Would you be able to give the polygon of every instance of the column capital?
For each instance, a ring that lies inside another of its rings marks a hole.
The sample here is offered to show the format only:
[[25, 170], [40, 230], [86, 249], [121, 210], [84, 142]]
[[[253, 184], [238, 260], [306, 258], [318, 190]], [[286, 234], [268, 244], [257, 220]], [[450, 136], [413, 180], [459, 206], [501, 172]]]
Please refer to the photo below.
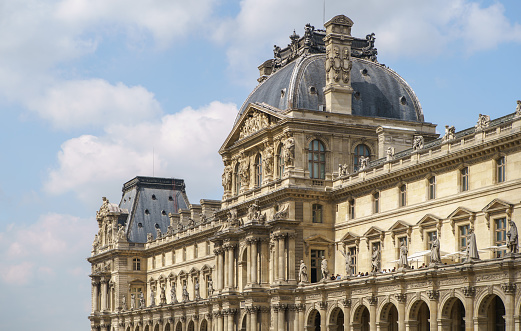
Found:
[[320, 304], [319, 305], [321, 309], [327, 309], [328, 304], [327, 301], [322, 301], [318, 303]]
[[515, 294], [516, 290], [516, 284], [514, 283], [504, 283], [500, 285], [502, 289], [505, 294]]
[[341, 304], [342, 302], [343, 307], [348, 308], [352, 307], [351, 306], [351, 299], [341, 299]]
[[395, 294], [395, 297], [399, 303], [405, 303], [406, 301], [407, 296], [406, 293], [397, 293], [399, 294]]
[[369, 303], [371, 306], [375, 306], [378, 302], [378, 297], [374, 295], [372, 295], [372, 296], [368, 298]]
[[427, 291], [427, 292], [429, 299], [434, 301], [438, 300], [440, 295], [439, 290], [432, 289], [434, 290]]
[[463, 287], [462, 290], [464, 294], [465, 297], [473, 297], [475, 295], [476, 291], [475, 287], [471, 286], [466, 286], [468, 287]]

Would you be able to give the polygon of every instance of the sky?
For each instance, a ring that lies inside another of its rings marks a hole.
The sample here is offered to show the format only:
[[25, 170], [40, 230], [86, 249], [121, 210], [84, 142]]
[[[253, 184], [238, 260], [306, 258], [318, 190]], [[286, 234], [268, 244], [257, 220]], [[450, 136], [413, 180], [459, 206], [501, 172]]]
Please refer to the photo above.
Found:
[[493, 119], [515, 111], [516, 100], [520, 99], [521, 57], [521, 1], [442, 0], [432, 1], [402, 0], [325, 0], [270, 0], [108, 0], [0, 0], [0, 222], [0, 317], [2, 329], [89, 330], [90, 286], [88, 257], [97, 227], [95, 216], [104, 196], [119, 204], [123, 183], [138, 175], [184, 178], [190, 202], [197, 203], [202, 199], [220, 199], [222, 164], [218, 151], [232, 127], [237, 111], [257, 83], [258, 65], [273, 56], [273, 45], [286, 46], [293, 31], [303, 36], [306, 22], [323, 29], [323, 22], [339, 14], [348, 15], [354, 22], [352, 33], [357, 38], [375, 32], [379, 61], [399, 73], [415, 91], [421, 103], [426, 121], [438, 124], [438, 133], [447, 125], [454, 125], [457, 131], [476, 125], [478, 114], [488, 114]]

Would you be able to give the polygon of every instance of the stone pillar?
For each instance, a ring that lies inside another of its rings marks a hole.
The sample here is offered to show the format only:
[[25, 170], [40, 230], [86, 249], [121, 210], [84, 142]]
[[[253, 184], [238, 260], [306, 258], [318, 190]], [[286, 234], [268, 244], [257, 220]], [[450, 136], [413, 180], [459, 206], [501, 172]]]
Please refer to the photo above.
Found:
[[101, 311], [105, 311], [107, 310], [107, 306], [108, 288], [108, 281], [106, 278], [102, 278], [101, 281]]
[[217, 312], [215, 316], [216, 316], [217, 320], [217, 331], [224, 331], [224, 317], [222, 312]]
[[515, 303], [515, 297], [514, 297], [516, 290], [516, 284], [512, 283], [507, 283], [500, 285], [505, 293], [506, 300], [504, 304], [505, 306], [505, 320], [506, 330], [514, 330], [514, 325]]
[[223, 257], [223, 252], [222, 248], [219, 248], [214, 250], [214, 254], [215, 253], [217, 257], [216, 273], [217, 289], [221, 291], [224, 287], [224, 267], [223, 262], [224, 264]]
[[99, 283], [101, 283], [97, 280], [96, 280], [93, 278], [91, 282], [92, 286], [92, 311], [93, 313], [98, 311], [99, 309], [98, 303]]
[[285, 331], [285, 325], [286, 321], [285, 317], [286, 305], [279, 305], [278, 314], [278, 331]]
[[259, 270], [259, 275], [260, 279], [258, 279], [259, 284], [260, 283], [268, 283], [269, 281], [269, 268], [268, 264], [269, 258], [269, 240], [270, 239], [266, 238], [261, 240], [261, 250], [258, 268], [260, 271]]
[[231, 289], [234, 288], [234, 248], [233, 246], [229, 246], [227, 250], [227, 256], [228, 276], [228, 282], [227, 286]]
[[404, 293], [399, 293], [401, 294], [396, 294], [395, 296], [398, 301], [398, 305], [397, 309], [398, 313], [398, 330], [400, 331], [404, 331], [406, 330], [405, 323], [406, 318], [405, 313], [406, 298], [406, 294]]
[[257, 261], [257, 240], [255, 239], [251, 241], [251, 258], [250, 256], [251, 262], [251, 271], [248, 275], [252, 274], [251, 275], [251, 281], [254, 285], [258, 283], [257, 276], [258, 272]]
[[279, 317], [278, 313], [279, 309], [279, 305], [274, 305], [273, 304], [271, 313], [273, 317], [273, 318], [269, 319], [274, 322], [273, 323], [272, 328], [271, 326], [270, 330], [276, 331], [280, 330], [278, 328], [278, 317]]
[[370, 314], [370, 330], [375, 330], [377, 329], [376, 320], [376, 311], [378, 300], [379, 299], [375, 296], [371, 296], [370, 298], [369, 296], [370, 310], [369, 308]]
[[274, 236], [275, 249], [274, 251], [273, 260], [272, 265], [273, 263], [273, 277], [274, 283], [278, 283], [280, 281], [279, 276], [279, 270], [278, 272], [279, 266], [279, 243], [278, 236]]
[[327, 330], [327, 316], [326, 318], [327, 312], [327, 302], [321, 302], [319, 303], [320, 309], [319, 309], [321, 320], [321, 330]]
[[430, 300], [428, 307], [429, 305], [430, 317], [429, 316], [430, 324], [430, 331], [434, 331], [438, 330], [438, 322], [437, 318], [438, 312], [438, 307], [439, 291], [437, 290], [431, 290], [427, 292]]
[[471, 286], [463, 287], [463, 291], [466, 298], [465, 301], [465, 330], [468, 331], [473, 331], [474, 329], [474, 302], [475, 288]]
[[248, 251], [249, 255], [247, 259], [247, 266], [246, 268], [247, 272], [246, 278], [247, 276], [247, 283], [242, 285], [251, 285], [252, 279], [251, 275], [253, 271], [252, 268], [252, 261], [253, 263], [252, 256], [252, 243], [251, 239], [248, 239], [247, 242]]
[[350, 331], [350, 326], [351, 322], [350, 318], [351, 310], [351, 300], [349, 299], [343, 299], [342, 301], [343, 305], [344, 323], [344, 330], [336, 330], [339, 331]]
[[[246, 329], [245, 327], [244, 331], [248, 331], [251, 330], [251, 320], [252, 310], [249, 306], [246, 310], [247, 310], [246, 317]], [[242, 327], [241, 321], [240, 320], [238, 324], [241, 326], [240, 330], [243, 330]]]
[[227, 329], [225, 330], [234, 330], [234, 316], [235, 312], [234, 309], [228, 309], [227, 314]]
[[286, 275], [285, 264], [285, 256], [284, 252], [285, 246], [285, 236], [281, 234], [278, 238], [279, 243], [278, 248], [279, 248], [278, 253], [278, 267], [279, 275], [278, 273], [279, 280], [280, 282], [284, 282], [286, 280], [285, 275]]
[[251, 311], [250, 326], [250, 331], [257, 331], [257, 317], [258, 307], [253, 306]]
[[288, 234], [288, 254], [289, 258], [288, 265], [289, 271], [288, 280], [293, 283], [296, 283], [295, 270], [295, 243], [296, 233], [290, 233], [292, 234]]

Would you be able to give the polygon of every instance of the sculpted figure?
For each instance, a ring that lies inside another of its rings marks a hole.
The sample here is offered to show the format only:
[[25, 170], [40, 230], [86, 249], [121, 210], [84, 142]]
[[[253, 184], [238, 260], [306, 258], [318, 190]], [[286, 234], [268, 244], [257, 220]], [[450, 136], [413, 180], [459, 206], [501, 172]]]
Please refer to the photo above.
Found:
[[147, 242], [152, 242], [154, 239], [152, 233], [147, 233]]
[[150, 295], [150, 306], [155, 306], [155, 292], [152, 288]]
[[238, 172], [241, 183], [241, 187], [243, 187], [247, 188], [249, 183], [249, 160], [248, 156], [242, 156], [240, 159]]
[[517, 100], [517, 104], [515, 114], [517, 116], [521, 116], [521, 100]]
[[413, 150], [416, 151], [423, 149], [424, 145], [424, 140], [423, 136], [415, 136], [413, 142]]
[[127, 309], [126, 296], [127, 295], [123, 295], [121, 305], [122, 309], [125, 310]]
[[431, 263], [429, 264], [433, 265], [441, 263], [440, 248], [440, 242], [436, 233], [433, 238], [431, 249]]
[[163, 286], [161, 287], [160, 298], [160, 303], [161, 305], [166, 304], [166, 293], [165, 286]]
[[171, 295], [171, 304], [174, 304], [178, 302], [177, 300], [176, 293], [176, 285], [174, 281], [171, 286], [170, 297]]
[[345, 262], [345, 272], [346, 276], [352, 276], [352, 271], [351, 258], [351, 254], [349, 250], [346, 252], [345, 252], [342, 250], [340, 250], [341, 254], [344, 256]]
[[141, 309], [145, 308], [145, 301], [143, 292], [139, 292], [139, 308]]
[[270, 145], [266, 144], [263, 153], [263, 159], [262, 159], [264, 166], [264, 170], [267, 175], [271, 174], [273, 171], [273, 162], [274, 158], [273, 154], [273, 147]]
[[200, 286], [197, 278], [194, 286], [194, 298], [195, 300], [199, 300], [200, 298]]
[[118, 239], [118, 241], [124, 241], [125, 239], [125, 229], [123, 225], [119, 224], [118, 227], [119, 227], [117, 235]]
[[409, 267], [408, 262], [408, 258], [407, 260], [408, 254], [408, 248], [404, 241], [402, 243], [400, 249], [399, 263], [399, 267], [402, 268], [407, 268]]
[[183, 299], [183, 302], [188, 302], [189, 300], [189, 294], [187, 290], [187, 287], [186, 280], [183, 285], [182, 295]]
[[483, 129], [488, 127], [490, 122], [490, 116], [486, 115], [479, 114], [477, 125], [475, 126], [477, 131], [483, 130]]
[[378, 247], [374, 245], [371, 260], [372, 272], [375, 273], [379, 271], [380, 269], [380, 261], [381, 263], [380, 255], [380, 251]]
[[156, 239], [160, 239], [162, 236], [161, 230], [160, 228], [156, 228]]
[[360, 165], [359, 166], [359, 170], [362, 171], [368, 166], [369, 157], [361, 156], [359, 158]]
[[477, 247], [476, 239], [475, 234], [472, 228], [469, 229], [469, 233], [467, 236], [466, 257], [466, 262], [473, 260], [479, 260], [479, 255]]
[[445, 125], [445, 134], [443, 138], [443, 140], [450, 140], [454, 139], [455, 129], [455, 128], [456, 127], [452, 126]]
[[507, 233], [507, 246], [511, 254], [512, 253], [518, 253], [519, 248], [518, 243], [518, 232], [516, 224], [511, 220], [509, 222], [510, 228]]
[[328, 274], [329, 274], [327, 261], [324, 256], [322, 256], [321, 267], [322, 276], [322, 280], [326, 280], [328, 278]]
[[135, 299], [136, 301], [135, 295], [133, 292], [131, 295], [131, 299], [130, 303], [131, 307], [130, 308], [131, 310], [135, 309]]
[[395, 152], [395, 148], [393, 147], [388, 147], [386, 151], [386, 160], [389, 161], [393, 159]]
[[287, 166], [293, 165], [295, 148], [295, 141], [293, 137], [288, 133], [286, 135], [287, 138], [282, 141], [283, 146], [282, 147], [281, 155], [284, 162], [284, 165]]
[[231, 189], [232, 175], [232, 167], [231, 165], [227, 165], [226, 167], [225, 165], [224, 171], [222, 177], [222, 185], [225, 191]]
[[213, 293], [213, 282], [211, 278], [209, 278], [207, 282], [207, 285], [208, 297], [212, 295]]
[[299, 281], [302, 283], [308, 283], [308, 278], [307, 267], [303, 260], [301, 260], [301, 262], [299, 270]]

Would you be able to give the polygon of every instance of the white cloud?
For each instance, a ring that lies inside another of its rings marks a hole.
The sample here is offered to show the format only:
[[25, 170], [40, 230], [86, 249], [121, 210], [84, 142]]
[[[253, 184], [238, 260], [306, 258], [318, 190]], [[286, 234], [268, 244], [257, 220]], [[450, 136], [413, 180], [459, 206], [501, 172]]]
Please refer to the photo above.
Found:
[[51, 213], [43, 216], [34, 224], [28, 225], [11, 224], [0, 235], [3, 239], [0, 243], [1, 258], [0, 269], [0, 280], [7, 284], [22, 285], [37, 277], [53, 277], [68, 265], [72, 266], [89, 252], [89, 248], [96, 230], [96, 224], [93, 219], [85, 220], [74, 216]]
[[[521, 42], [521, 26], [516, 22], [511, 22], [504, 14], [505, 8], [499, 1], [485, 7], [482, 2], [466, 0], [451, 0], [429, 1], [405, 0], [400, 1], [364, 0], [345, 1], [341, 0], [327, 0], [326, 21], [337, 14], [345, 14], [354, 21], [353, 36], [364, 38], [367, 33], [376, 32], [376, 46], [379, 50], [380, 58], [400, 57], [432, 57], [448, 54], [452, 55], [463, 54], [468, 55], [478, 51], [492, 49], [505, 42]], [[271, 48], [274, 43], [284, 47], [289, 43], [289, 36], [294, 30], [302, 36], [305, 23], [310, 23], [317, 28], [322, 28], [323, 3], [311, 0], [281, 2], [273, 0], [262, 1], [244, 0], [241, 4], [241, 11], [235, 18], [224, 21], [214, 33], [213, 37], [216, 41], [227, 45], [230, 67], [239, 78], [246, 72], [253, 72], [255, 67], [271, 56]], [[252, 77], [246, 77], [250, 82]]]
[[153, 117], [161, 113], [161, 108], [151, 92], [140, 86], [129, 87], [120, 82], [114, 85], [100, 79], [90, 79], [92, 80], [65, 81], [47, 89], [44, 95], [29, 102], [28, 107], [38, 113], [41, 117], [50, 121], [55, 127], [63, 129], [96, 125], [103, 127], [108, 124], [117, 123], [131, 124]]
[[[163, 116], [161, 121], [127, 125], [120, 124], [107, 127], [105, 135], [99, 137], [87, 135], [65, 141], [58, 156], [59, 167], [50, 171], [44, 190], [54, 194], [73, 192], [81, 199], [92, 205], [99, 205], [101, 196], [108, 195], [107, 192], [118, 192], [123, 183], [137, 175], [173, 177], [182, 178], [187, 182], [187, 193], [197, 201], [201, 198], [219, 198], [219, 196], [210, 196], [220, 191], [220, 174], [222, 170], [222, 164], [220, 156], [217, 152], [230, 130], [238, 110], [234, 104], [225, 104], [218, 102], [214, 102], [199, 109], [186, 108], [177, 113]], [[155, 167], [153, 171], [153, 158]]]

